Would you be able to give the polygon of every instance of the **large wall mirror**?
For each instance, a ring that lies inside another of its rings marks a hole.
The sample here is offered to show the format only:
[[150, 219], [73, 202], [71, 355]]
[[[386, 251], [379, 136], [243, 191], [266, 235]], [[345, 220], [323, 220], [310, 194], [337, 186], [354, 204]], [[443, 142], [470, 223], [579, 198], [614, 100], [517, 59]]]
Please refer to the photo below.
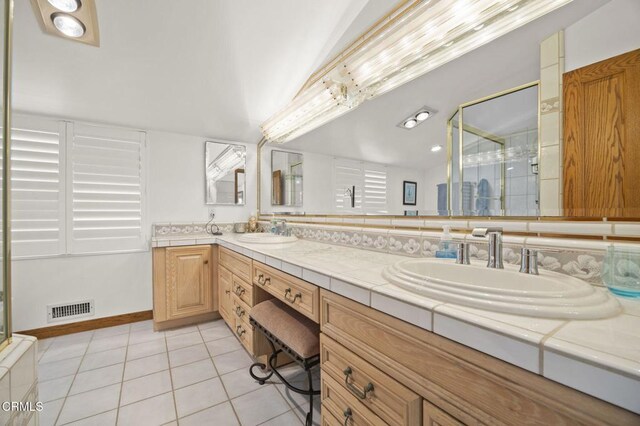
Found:
[[[616, 120], [597, 116], [604, 101], [622, 109], [633, 104], [630, 87], [619, 99], [606, 89], [607, 82], [623, 82], [614, 75], [602, 75], [597, 88], [589, 86], [589, 76], [598, 70], [578, 75], [582, 67], [629, 51], [615, 52], [603, 41], [596, 56], [586, 36], [606, 40], [610, 35], [610, 24], [599, 18], [598, 9], [609, 4], [607, 0], [571, 2], [505, 35], [479, 47], [377, 97], [359, 103], [357, 107], [300, 136], [285, 139], [283, 144], [265, 143], [261, 150], [260, 213], [285, 212], [312, 215], [417, 215], [421, 216], [512, 217], [568, 216], [577, 217], [640, 217], [640, 193], [631, 183], [640, 167], [623, 165], [640, 156], [640, 146], [621, 118], [617, 131], [611, 128]], [[272, 170], [268, 162], [274, 149], [295, 151], [305, 156], [303, 203], [293, 208], [274, 202], [271, 192]], [[575, 85], [574, 106], [563, 101], [563, 78]], [[617, 169], [626, 183], [624, 188], [611, 178]], [[567, 120], [567, 108], [581, 114], [581, 119]], [[628, 156], [619, 162], [616, 152], [623, 152]], [[624, 81], [640, 81], [639, 77], [627, 76]], [[616, 209], [605, 208], [615, 200]], [[590, 146], [579, 151], [575, 146]], [[625, 110], [620, 116], [633, 115]], [[601, 193], [600, 200], [591, 199]]]
[[246, 201], [246, 147], [242, 145], [232, 144], [220, 142], [205, 142], [206, 192], [206, 204], [227, 205], [244, 205]]

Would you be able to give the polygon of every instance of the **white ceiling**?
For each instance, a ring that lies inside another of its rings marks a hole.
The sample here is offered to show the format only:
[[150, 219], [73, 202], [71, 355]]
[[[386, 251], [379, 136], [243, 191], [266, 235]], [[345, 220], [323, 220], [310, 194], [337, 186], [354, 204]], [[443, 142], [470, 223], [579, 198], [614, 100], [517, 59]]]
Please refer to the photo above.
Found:
[[[421, 169], [429, 168], [446, 163], [446, 148], [435, 154], [428, 149], [435, 144], [446, 146], [446, 122], [461, 104], [540, 79], [539, 45], [541, 41], [556, 32], [567, 27], [601, 6], [609, 0], [590, 0], [586, 1], [576, 1], [494, 41], [436, 69], [421, 77], [373, 100], [365, 102], [357, 108], [333, 121], [284, 145], [279, 149], [294, 149], [405, 167]], [[427, 106], [438, 112], [424, 123], [411, 130], [399, 129], [398, 124], [422, 107]]]
[[256, 143], [260, 138], [259, 125], [289, 101], [312, 72], [327, 58], [340, 50], [395, 3], [391, 0], [179, 0], [97, 0], [101, 46], [97, 48], [46, 34], [40, 29], [28, 0], [15, 1], [13, 99], [14, 110], [61, 117]]

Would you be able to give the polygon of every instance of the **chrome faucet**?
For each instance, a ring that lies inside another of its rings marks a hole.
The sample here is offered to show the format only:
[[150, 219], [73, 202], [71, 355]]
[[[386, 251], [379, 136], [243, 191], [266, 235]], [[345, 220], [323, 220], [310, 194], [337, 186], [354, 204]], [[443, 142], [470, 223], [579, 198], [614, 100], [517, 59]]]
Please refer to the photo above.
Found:
[[288, 236], [287, 233], [288, 229], [287, 228], [287, 224], [286, 220], [282, 219], [276, 222], [276, 235], [287, 236]]
[[488, 259], [487, 268], [504, 269], [502, 250], [502, 239], [503, 229], [500, 227], [487, 227], [485, 228], [475, 228], [472, 232], [472, 236], [477, 237], [488, 237], [489, 244], [488, 253]]

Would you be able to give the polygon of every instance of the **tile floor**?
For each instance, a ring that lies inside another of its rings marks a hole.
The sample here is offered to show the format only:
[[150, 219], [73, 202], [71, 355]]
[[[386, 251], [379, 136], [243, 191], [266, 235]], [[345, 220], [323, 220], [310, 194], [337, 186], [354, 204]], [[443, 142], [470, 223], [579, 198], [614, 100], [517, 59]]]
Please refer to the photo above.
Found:
[[[248, 375], [248, 367], [253, 361], [223, 321], [218, 321], [162, 332], [154, 332], [151, 321], [147, 321], [58, 337], [39, 341], [39, 397], [44, 403], [44, 410], [40, 414], [40, 426], [67, 425], [133, 425], [137, 426], [174, 425], [260, 425], [283, 426], [303, 424], [308, 406], [308, 398], [288, 391], [280, 382], [275, 379], [261, 386]], [[284, 375], [294, 383], [304, 387], [306, 374], [293, 364], [282, 369]], [[319, 424], [319, 396], [314, 399], [314, 423]], [[319, 371], [314, 371], [314, 387], [319, 390]]]

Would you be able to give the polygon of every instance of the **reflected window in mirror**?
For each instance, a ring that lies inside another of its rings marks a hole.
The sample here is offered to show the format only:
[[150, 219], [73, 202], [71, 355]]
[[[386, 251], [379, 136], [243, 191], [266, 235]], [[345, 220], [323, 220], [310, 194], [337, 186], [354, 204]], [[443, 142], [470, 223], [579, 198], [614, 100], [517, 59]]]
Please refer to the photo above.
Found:
[[246, 163], [246, 147], [242, 145], [207, 141], [205, 145], [206, 187], [206, 204], [227, 205], [244, 205], [246, 200], [246, 179], [245, 175]]
[[271, 177], [272, 189], [271, 204], [275, 206], [303, 207], [303, 155], [299, 153], [283, 151], [271, 150]]
[[[462, 105], [449, 122], [451, 165], [450, 172], [451, 190], [450, 199], [452, 211], [467, 216], [539, 216], [538, 150], [538, 82]], [[442, 206], [440, 197], [438, 208], [439, 212]]]

